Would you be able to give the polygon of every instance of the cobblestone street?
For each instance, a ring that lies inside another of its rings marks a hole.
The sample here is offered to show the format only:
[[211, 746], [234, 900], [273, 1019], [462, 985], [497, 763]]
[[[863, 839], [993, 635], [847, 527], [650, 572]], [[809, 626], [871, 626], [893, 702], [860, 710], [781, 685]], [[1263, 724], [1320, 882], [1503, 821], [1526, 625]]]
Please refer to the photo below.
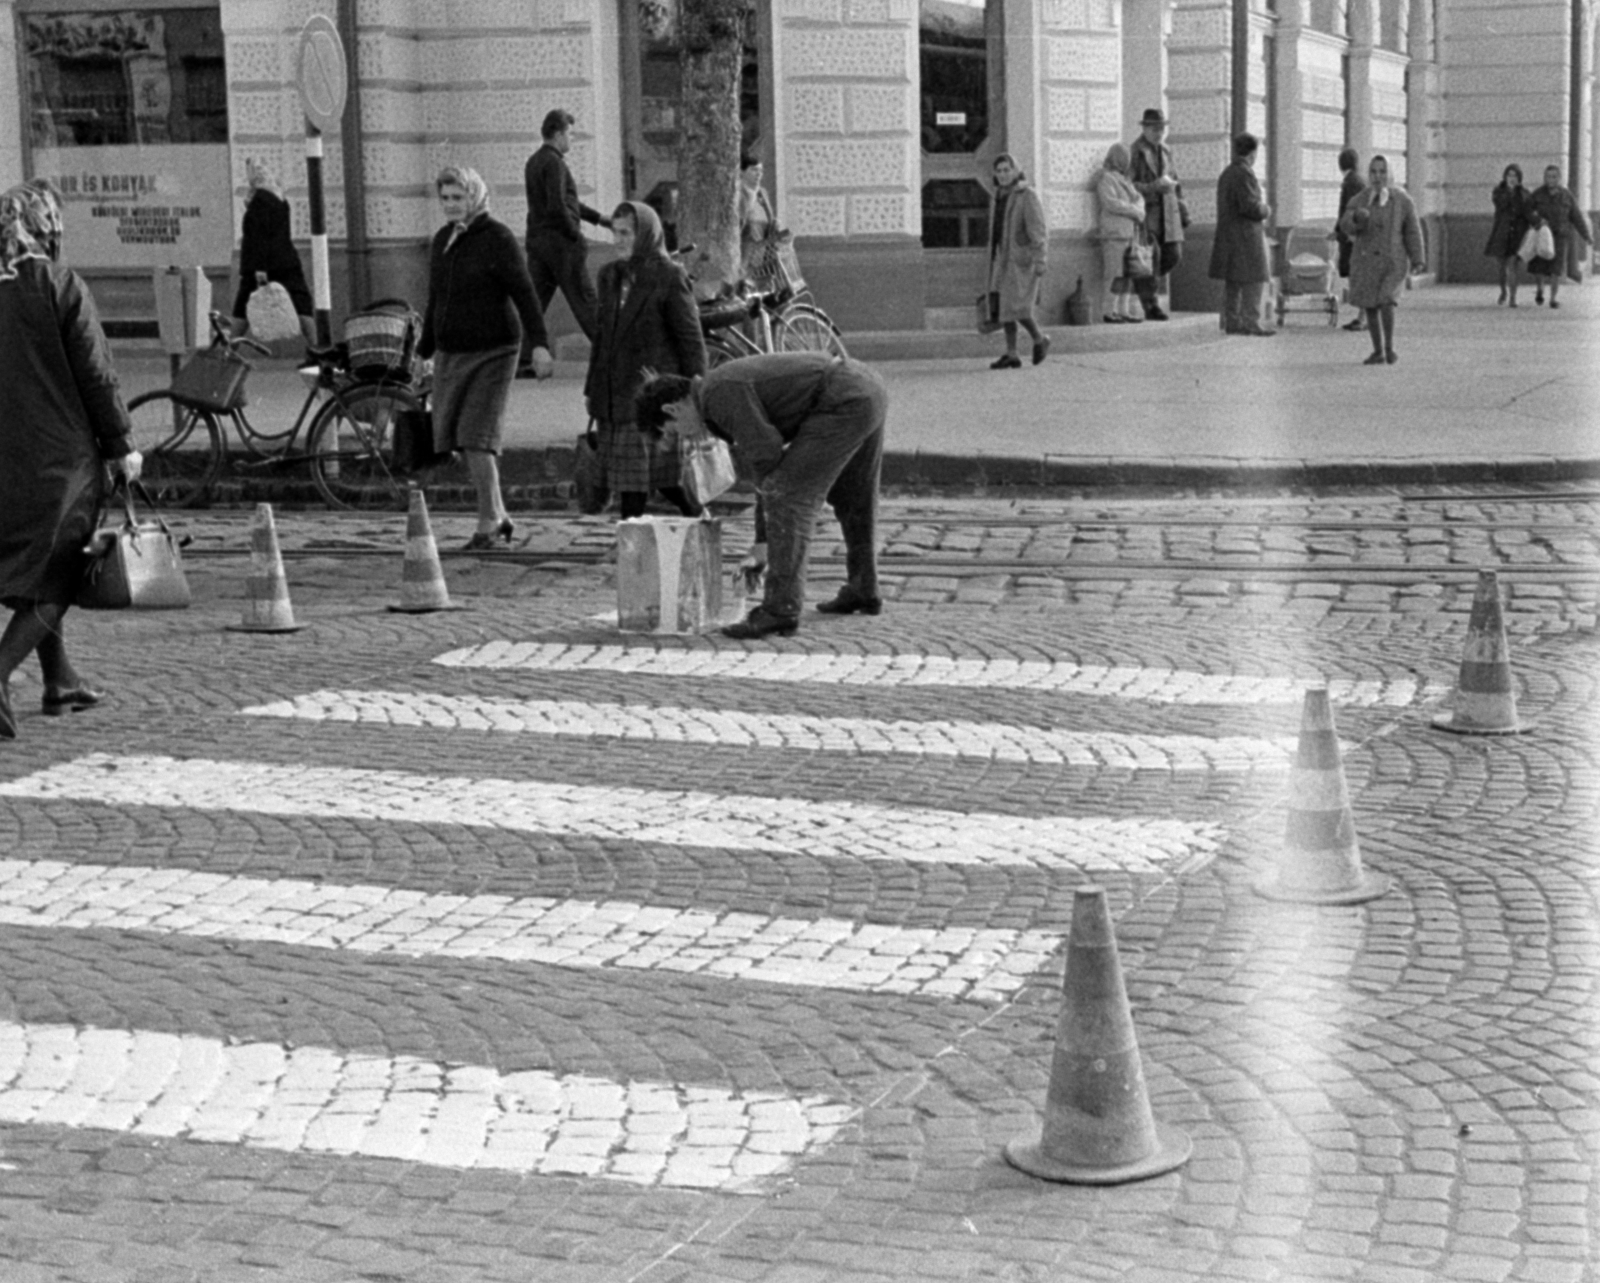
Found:
[[[75, 653], [114, 696], [86, 717], [41, 718], [36, 670], [12, 683], [22, 736], [0, 751], [0, 1271], [5, 1283], [736, 1283], [889, 1283], [893, 1281], [1224, 1283], [1589, 1283], [1600, 1272], [1600, 869], [1596, 490], [1549, 486], [1512, 494], [1455, 490], [1314, 497], [897, 496], [884, 505], [884, 615], [807, 619], [796, 637], [757, 644], [619, 633], [608, 520], [517, 513], [526, 540], [509, 553], [457, 557], [472, 518], [434, 514], [455, 613], [397, 615], [404, 515], [276, 514], [299, 633], [232, 633], [246, 588], [249, 512], [179, 514], [196, 604], [187, 612], [70, 615]], [[1107, 888], [1154, 1115], [1193, 1138], [1190, 1162], [1148, 1182], [1106, 1187], [1048, 1184], [1006, 1165], [1005, 1144], [1038, 1133], [1050, 1078], [1073, 893], [1088, 882]], [[1383, 897], [1347, 908], [1278, 903], [1253, 889], [1280, 861], [1305, 690], [1329, 688], [1363, 863], [1395, 880]], [[1429, 721], [1452, 703], [1479, 566], [1498, 569], [1522, 736], [1443, 735]], [[832, 590], [843, 564], [833, 526], [815, 547], [810, 598]], [[743, 551], [749, 514], [728, 517], [724, 550]]]

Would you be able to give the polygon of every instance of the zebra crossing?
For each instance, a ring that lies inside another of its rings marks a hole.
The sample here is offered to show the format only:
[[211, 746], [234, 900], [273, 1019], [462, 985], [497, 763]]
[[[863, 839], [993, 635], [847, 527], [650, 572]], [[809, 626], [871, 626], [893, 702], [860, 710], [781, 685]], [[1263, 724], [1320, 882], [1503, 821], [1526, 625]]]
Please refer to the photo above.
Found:
[[[102, 1128], [198, 1141], [755, 1194], [850, 1127], [859, 1109], [843, 1095], [766, 1091], [522, 1069], [179, 1034], [0, 1022], [0, 1122]], [[685, 975], [711, 982], [938, 1002], [1002, 1003], [1052, 963], [1060, 935], [1025, 927], [906, 926], [822, 913], [736, 911], [714, 903], [684, 907], [641, 899], [429, 892], [390, 884], [259, 877], [74, 858], [0, 860], [0, 924], [30, 929], [232, 941], [314, 951], [335, 968], [353, 957], [440, 959], [479, 967], [526, 964], [574, 972]], [[1281, 773], [1293, 746], [1286, 739], [1094, 731], [999, 722], [755, 714], [723, 708], [693, 677], [726, 682], [1025, 690], [1170, 706], [1295, 704], [1304, 690], [1294, 679], [1001, 661], [494, 642], [434, 657], [442, 690], [320, 689], [236, 710], [256, 724], [366, 725], [386, 734], [422, 729], [797, 752], [999, 761], [1064, 769]], [[96, 751], [0, 783], [4, 806], [89, 808], [436, 827], [450, 835], [496, 830], [555, 844], [578, 838], [698, 852], [732, 862], [755, 855], [834, 864], [1167, 879], [1216, 857], [1228, 839], [1221, 826], [1166, 816], [1027, 814], [612, 783], [576, 784], [514, 776]], [[447, 674], [481, 669], [602, 675], [667, 688], [681, 704], [488, 697], [450, 690]], [[1414, 682], [1334, 683], [1335, 698], [1366, 708], [1406, 705], [1420, 693]]]

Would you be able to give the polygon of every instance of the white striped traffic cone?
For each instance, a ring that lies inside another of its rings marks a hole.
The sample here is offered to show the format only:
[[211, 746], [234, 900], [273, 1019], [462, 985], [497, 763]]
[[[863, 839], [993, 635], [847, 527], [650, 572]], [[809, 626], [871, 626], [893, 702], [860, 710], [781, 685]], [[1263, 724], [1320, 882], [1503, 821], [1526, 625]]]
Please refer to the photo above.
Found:
[[1503, 735], [1525, 732], [1529, 727], [1518, 718], [1497, 574], [1493, 569], [1480, 569], [1452, 708], [1435, 716], [1432, 723], [1436, 728], [1463, 734]]
[[1386, 875], [1364, 872], [1327, 688], [1312, 688], [1306, 692], [1298, 747], [1290, 782], [1290, 798], [1284, 851], [1274, 875], [1256, 884], [1256, 891], [1269, 899], [1303, 903], [1339, 905], [1361, 903], [1387, 893], [1392, 881]]
[[1084, 886], [1075, 891], [1073, 919], [1067, 949], [1063, 995], [1042, 1129], [1038, 1141], [1013, 1141], [1004, 1148], [1005, 1159], [1019, 1169], [1044, 1179], [1073, 1184], [1108, 1185], [1154, 1177], [1182, 1165], [1191, 1156], [1192, 1142], [1184, 1132], [1153, 1119], [1105, 891], [1097, 886]]
[[262, 503], [257, 505], [251, 531], [251, 567], [247, 582], [247, 593], [243, 616], [239, 624], [226, 626], [228, 630], [261, 633], [284, 633], [298, 631], [306, 626], [294, 620], [276, 533], [273, 511], [270, 504]]
[[462, 609], [450, 600], [421, 487], [412, 487], [410, 494], [400, 603], [388, 606], [390, 612], [421, 613]]

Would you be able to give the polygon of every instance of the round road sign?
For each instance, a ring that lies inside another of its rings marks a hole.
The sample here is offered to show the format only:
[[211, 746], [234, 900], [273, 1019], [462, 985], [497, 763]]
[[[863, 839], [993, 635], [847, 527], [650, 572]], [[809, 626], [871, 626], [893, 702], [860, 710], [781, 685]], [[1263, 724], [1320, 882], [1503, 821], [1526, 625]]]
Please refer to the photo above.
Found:
[[331, 20], [322, 15], [313, 15], [302, 29], [297, 58], [297, 87], [304, 111], [311, 124], [324, 131], [337, 127], [345, 107], [348, 85], [344, 48], [337, 29]]

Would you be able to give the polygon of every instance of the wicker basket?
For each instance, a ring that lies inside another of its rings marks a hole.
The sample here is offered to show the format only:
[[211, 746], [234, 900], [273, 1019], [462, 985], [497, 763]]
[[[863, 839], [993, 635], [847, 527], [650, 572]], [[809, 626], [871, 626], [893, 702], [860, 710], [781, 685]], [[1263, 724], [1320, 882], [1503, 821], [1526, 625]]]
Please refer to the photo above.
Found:
[[759, 289], [781, 293], [795, 294], [807, 289], [793, 241], [793, 234], [787, 230], [771, 235], [764, 243], [764, 253], [754, 266], [753, 281]]
[[351, 372], [359, 377], [374, 378], [410, 372], [420, 321], [408, 304], [400, 300], [385, 300], [349, 317], [344, 325], [344, 338], [348, 351], [348, 364]]

